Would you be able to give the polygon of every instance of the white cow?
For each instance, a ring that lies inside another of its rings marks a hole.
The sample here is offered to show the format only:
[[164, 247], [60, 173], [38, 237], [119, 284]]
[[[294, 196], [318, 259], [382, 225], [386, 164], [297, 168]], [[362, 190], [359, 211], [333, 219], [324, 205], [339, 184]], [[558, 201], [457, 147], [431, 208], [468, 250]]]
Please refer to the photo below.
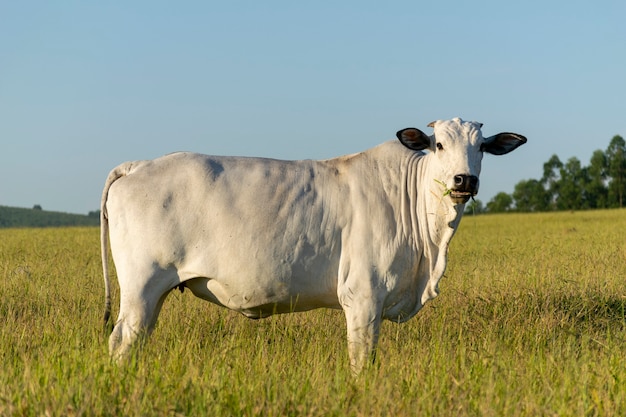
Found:
[[483, 152], [504, 155], [527, 141], [521, 134], [503, 133], [483, 139], [480, 123], [456, 119], [428, 124], [435, 129], [432, 137], [413, 127], [397, 132], [398, 141], [389, 141], [367, 151], [327, 160], [282, 161], [258, 158], [209, 156], [192, 153], [175, 153], [154, 160], [123, 163], [110, 172], [103, 192], [101, 240], [106, 293], [105, 323], [110, 315], [110, 289], [107, 259], [108, 237], [117, 271], [121, 297], [119, 316], [109, 340], [110, 355], [118, 359], [125, 357], [138, 336], [151, 333], [161, 307], [168, 293], [176, 288], [189, 288], [196, 296], [256, 319], [274, 314], [309, 310], [322, 307], [343, 309], [347, 320], [348, 348], [352, 370], [358, 373], [375, 351], [382, 319], [405, 322], [438, 294], [438, 283], [446, 267], [448, 246], [462, 216], [465, 202], [477, 193]]

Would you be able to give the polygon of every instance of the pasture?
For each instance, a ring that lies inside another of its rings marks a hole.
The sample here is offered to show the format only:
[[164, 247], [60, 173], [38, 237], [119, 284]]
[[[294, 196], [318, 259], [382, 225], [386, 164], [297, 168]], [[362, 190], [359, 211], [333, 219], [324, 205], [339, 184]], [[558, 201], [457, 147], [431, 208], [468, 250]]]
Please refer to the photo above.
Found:
[[[165, 303], [156, 330], [143, 350], [124, 366], [109, 363], [106, 337], [102, 329], [104, 295], [97, 228], [28, 229], [0, 229], [0, 415], [169, 415], [358, 416], [451, 415], [518, 416], [531, 415], [626, 415], [626, 210], [465, 216], [451, 246], [448, 268], [440, 286], [441, 294], [407, 324], [383, 323], [376, 363], [355, 379], [349, 373], [344, 318], [341, 311], [319, 310], [253, 321], [195, 298], [190, 292], [173, 291]], [[113, 277], [114, 318], [119, 301], [116, 281]]]

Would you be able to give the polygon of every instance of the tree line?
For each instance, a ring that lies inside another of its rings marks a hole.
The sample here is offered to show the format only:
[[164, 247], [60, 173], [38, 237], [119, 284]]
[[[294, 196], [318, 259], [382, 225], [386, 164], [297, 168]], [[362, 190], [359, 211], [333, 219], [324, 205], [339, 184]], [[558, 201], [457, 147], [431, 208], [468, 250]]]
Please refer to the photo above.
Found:
[[484, 206], [480, 200], [471, 201], [467, 206], [466, 211], [476, 213], [486, 212], [493, 213], [516, 211], [521, 212], [533, 212], [563, 210], [581, 210], [625, 207], [626, 201], [626, 142], [622, 136], [616, 134], [611, 140], [607, 149], [594, 151], [588, 165], [584, 166], [578, 158], [573, 157], [564, 162], [555, 154], [543, 165], [543, 176], [539, 179], [527, 179], [517, 183], [512, 194], [501, 192], [497, 194]]
[[83, 215], [49, 211], [43, 210], [40, 204], [36, 204], [32, 209], [0, 206], [0, 228], [31, 227], [55, 227], [78, 226], [95, 226], [99, 225], [99, 210], [91, 212], [87, 215]]

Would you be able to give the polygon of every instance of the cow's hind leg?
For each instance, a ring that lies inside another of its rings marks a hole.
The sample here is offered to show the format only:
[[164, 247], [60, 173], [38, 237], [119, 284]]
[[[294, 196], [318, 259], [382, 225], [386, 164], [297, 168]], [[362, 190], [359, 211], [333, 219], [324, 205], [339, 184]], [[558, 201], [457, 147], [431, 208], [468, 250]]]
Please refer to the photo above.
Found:
[[164, 301], [173, 286], [168, 284], [169, 280], [162, 276], [155, 276], [147, 280], [145, 285], [141, 286], [133, 285], [123, 285], [120, 281], [120, 307], [119, 316], [109, 340], [109, 351], [112, 358], [117, 361], [126, 359], [138, 341], [143, 341], [152, 332], [156, 324], [158, 316]]

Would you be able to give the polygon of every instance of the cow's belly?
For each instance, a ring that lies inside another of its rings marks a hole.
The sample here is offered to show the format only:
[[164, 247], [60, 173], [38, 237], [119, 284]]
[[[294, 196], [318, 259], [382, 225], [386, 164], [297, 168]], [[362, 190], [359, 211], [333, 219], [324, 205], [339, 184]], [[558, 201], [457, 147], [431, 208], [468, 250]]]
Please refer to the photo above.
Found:
[[228, 232], [216, 224], [207, 224], [204, 230], [218, 230], [211, 235], [220, 237], [214, 240], [207, 238], [198, 239], [196, 244], [186, 244], [184, 250], [185, 256], [171, 263], [178, 269], [179, 277], [196, 296], [244, 314], [249, 317], [265, 317], [273, 314], [308, 310], [324, 307], [339, 307], [337, 292], [340, 246], [331, 236], [323, 237], [307, 230], [294, 230], [277, 220], [274, 228], [266, 230], [251, 220], [247, 222], [247, 231], [234, 229], [235, 241], [230, 241]]
[[264, 286], [250, 285], [244, 290], [235, 286], [226, 284], [215, 279], [200, 277], [185, 281], [185, 286], [191, 290], [195, 296], [241, 313], [250, 318], [261, 318], [276, 314], [305, 311], [317, 308], [340, 308], [335, 291], [316, 291], [312, 293], [308, 291], [299, 292], [293, 288], [284, 288], [278, 283]]

